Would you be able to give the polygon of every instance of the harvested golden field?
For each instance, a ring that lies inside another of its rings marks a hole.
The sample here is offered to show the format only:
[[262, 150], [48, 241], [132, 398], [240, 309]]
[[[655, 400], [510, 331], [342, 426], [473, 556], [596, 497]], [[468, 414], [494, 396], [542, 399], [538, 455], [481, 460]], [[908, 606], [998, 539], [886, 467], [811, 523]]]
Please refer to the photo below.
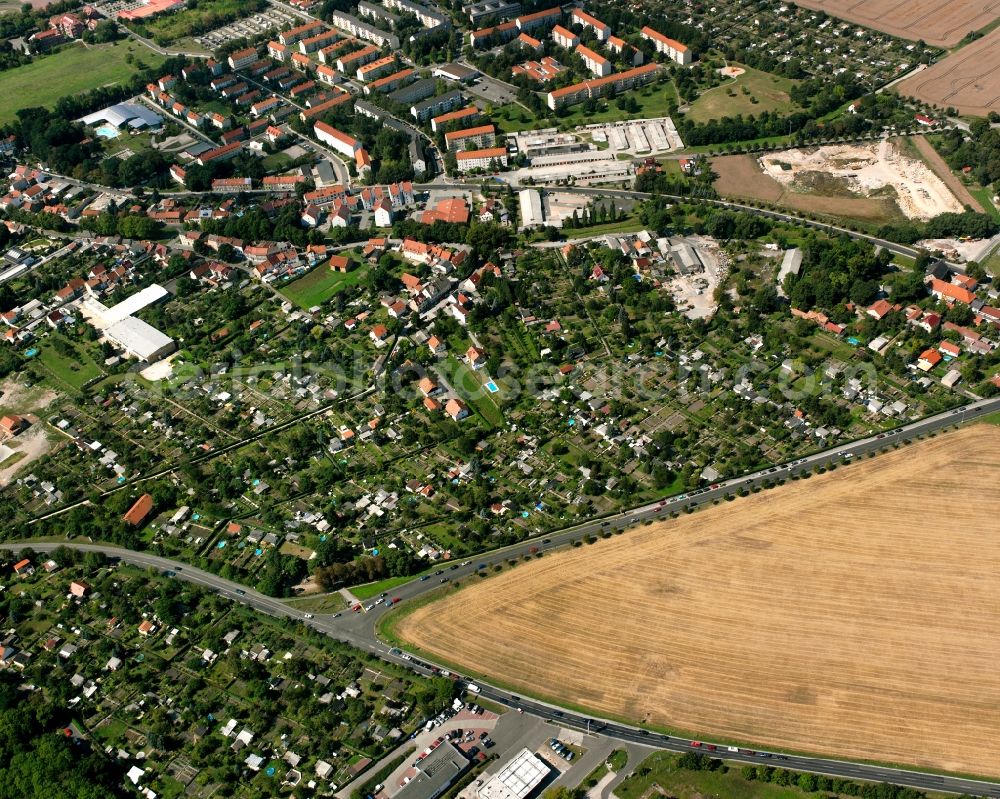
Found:
[[995, 0], [796, 0], [796, 4], [806, 8], [824, 11], [830, 15], [904, 39], [921, 40], [936, 47], [949, 48], [957, 44], [970, 32], [984, 28], [1000, 16], [1000, 4]]
[[1000, 27], [980, 39], [950, 54], [941, 60], [897, 85], [894, 89], [904, 95], [910, 95], [924, 102], [946, 108], [954, 107], [963, 115], [986, 116], [992, 111], [1000, 111]]
[[427, 652], [528, 692], [645, 723], [778, 747], [1000, 776], [1000, 557], [1000, 427], [979, 425], [935, 438], [816, 477], [540, 559], [452, 593], [397, 620], [395, 633]]

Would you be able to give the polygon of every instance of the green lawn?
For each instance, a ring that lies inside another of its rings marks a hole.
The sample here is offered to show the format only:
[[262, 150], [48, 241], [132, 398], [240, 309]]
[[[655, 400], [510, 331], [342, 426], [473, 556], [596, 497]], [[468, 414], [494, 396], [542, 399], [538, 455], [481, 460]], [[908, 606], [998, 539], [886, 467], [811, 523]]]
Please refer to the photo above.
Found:
[[501, 130], [508, 133], [534, 129], [546, 126], [539, 123], [535, 115], [519, 105], [512, 103], [494, 108], [490, 116], [493, 123]]
[[695, 122], [703, 122], [713, 119], [740, 114], [747, 116], [754, 116], [766, 111], [785, 113], [797, 107], [788, 94], [796, 81], [737, 64], [731, 64], [747, 71], [736, 78], [726, 78], [721, 85], [705, 91], [691, 106], [686, 116]]
[[[22, 108], [40, 106], [51, 107], [61, 97], [85, 92], [95, 88], [122, 83], [142, 68], [161, 64], [165, 59], [142, 46], [131, 42], [120, 42], [111, 44], [92, 46], [76, 45], [37, 59], [31, 63], [0, 73], [0, 125], [16, 119], [16, 112]], [[125, 59], [131, 53], [135, 61], [129, 65]]]
[[475, 411], [492, 427], [502, 426], [504, 422], [503, 414], [499, 407], [485, 387], [485, 379], [462, 362], [453, 357], [449, 357], [450, 375], [454, 387], [467, 402], [471, 410]]
[[52, 341], [58, 334], [52, 334], [39, 348], [37, 360], [52, 377], [55, 387], [63, 390], [68, 387], [77, 390], [92, 379], [99, 377], [104, 373], [101, 369], [80, 346], [76, 344], [76, 349], [80, 357], [76, 359], [64, 355], [56, 350]]
[[288, 284], [279, 288], [280, 292], [292, 302], [304, 309], [322, 304], [344, 288], [358, 284], [366, 272], [362, 267], [347, 273], [334, 272], [323, 263], [304, 276], [295, 280]]
[[287, 600], [287, 604], [291, 607], [304, 612], [321, 613], [334, 613], [342, 610], [346, 608], [346, 602], [342, 596], [338, 593], [334, 593], [317, 596], [312, 596], [296, 598]]
[[383, 580], [365, 584], [351, 588], [350, 591], [356, 598], [363, 601], [377, 596], [383, 592], [387, 592], [396, 587], [416, 579], [416, 574], [411, 576], [393, 577], [387, 578]]
[[714, 796], [729, 799], [798, 799], [815, 794], [808, 794], [796, 786], [781, 786], [777, 784], [746, 780], [742, 777], [740, 768], [735, 765], [715, 771], [695, 771], [677, 768], [678, 755], [664, 752], [652, 754], [641, 763], [638, 770], [643, 776], [631, 775], [614, 792], [622, 799], [638, 799], [655, 783], [665, 795], [681, 799]]

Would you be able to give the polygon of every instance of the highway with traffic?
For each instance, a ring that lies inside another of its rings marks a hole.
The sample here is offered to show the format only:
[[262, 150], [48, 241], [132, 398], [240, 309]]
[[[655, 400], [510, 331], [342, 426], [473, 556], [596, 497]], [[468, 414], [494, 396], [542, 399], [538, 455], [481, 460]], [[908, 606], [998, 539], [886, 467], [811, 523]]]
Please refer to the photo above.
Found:
[[[329, 636], [426, 675], [438, 673], [442, 666], [394, 648], [377, 638], [377, 621], [397, 603], [415, 599], [426, 593], [473, 576], [478, 571], [500, 563], [571, 545], [584, 539], [700, 507], [833, 464], [842, 465], [904, 442], [1000, 411], [1000, 397], [978, 401], [900, 427], [789, 462], [714, 484], [708, 487], [547, 534], [477, 556], [462, 563], [442, 564], [381, 596], [367, 600], [359, 611], [346, 610], [335, 614], [307, 614], [286, 603], [200, 569], [151, 554], [100, 544], [20, 541], [1, 545], [13, 548], [31, 547], [37, 552], [50, 552], [62, 545], [84, 551], [99, 551], [110, 557], [196, 584], [271, 616], [296, 619]], [[735, 748], [705, 740], [697, 742], [603, 719], [590, 717], [489, 685], [476, 678], [479, 696], [559, 724], [625, 741], [676, 751], [698, 751], [732, 761], [769, 765], [851, 779], [893, 783], [933, 791], [942, 791], [1000, 798], [1000, 783], [976, 780], [865, 763], [782, 753], [744, 746]]]

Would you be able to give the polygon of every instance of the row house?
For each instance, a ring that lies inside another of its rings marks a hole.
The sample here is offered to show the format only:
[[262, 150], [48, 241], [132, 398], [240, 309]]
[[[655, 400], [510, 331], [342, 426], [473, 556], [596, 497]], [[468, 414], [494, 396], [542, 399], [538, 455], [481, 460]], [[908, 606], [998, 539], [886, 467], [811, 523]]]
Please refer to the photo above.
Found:
[[394, 91], [412, 81], [416, 76], [416, 71], [412, 68], [406, 68], [392, 74], [378, 79], [364, 86], [364, 91], [367, 96], [373, 93], [389, 92]]
[[665, 55], [671, 60], [681, 65], [687, 65], [692, 63], [693, 55], [690, 49], [685, 45], [660, 33], [646, 25], [641, 30], [642, 38], [653, 43], [657, 53]]
[[319, 33], [325, 30], [325, 25], [318, 20], [314, 20], [282, 32], [278, 36], [278, 41], [285, 46], [290, 46], [295, 44], [302, 40]]
[[570, 23], [578, 25], [582, 27], [591, 29], [595, 34], [598, 41], [605, 42], [611, 37], [611, 28], [609, 26], [583, 10], [579, 8], [575, 8], [570, 12], [569, 19]]
[[307, 54], [315, 52], [337, 41], [340, 37], [336, 31], [332, 30], [328, 30], [309, 37], [298, 42], [299, 50], [301, 54]]
[[477, 148], [490, 147], [495, 143], [495, 127], [491, 124], [471, 128], [451, 131], [445, 134], [446, 149], [450, 151], [465, 150], [473, 146]]

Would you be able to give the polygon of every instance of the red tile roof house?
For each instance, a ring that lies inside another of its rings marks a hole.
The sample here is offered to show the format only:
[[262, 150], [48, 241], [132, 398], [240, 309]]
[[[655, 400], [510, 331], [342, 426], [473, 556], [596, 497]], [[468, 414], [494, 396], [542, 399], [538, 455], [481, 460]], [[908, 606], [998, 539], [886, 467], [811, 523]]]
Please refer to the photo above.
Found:
[[442, 340], [435, 336], [431, 336], [427, 341], [427, 345], [432, 354], [438, 355], [443, 354], [446, 350], [446, 346]]
[[937, 350], [931, 349], [926, 349], [919, 357], [917, 363], [917, 368], [926, 373], [943, 360], [942, 356]]
[[153, 508], [153, 497], [149, 494], [143, 494], [122, 517], [125, 522], [135, 527], [141, 525]]
[[16, 575], [23, 576], [30, 576], [34, 571], [34, 567], [29, 559], [24, 559], [16, 563], [13, 568]]
[[480, 350], [474, 347], [470, 347], [466, 353], [466, 360], [473, 369], [477, 369], [485, 365], [486, 361], [485, 354]]
[[138, 629], [139, 633], [144, 636], [148, 636], [156, 631], [156, 626], [148, 620], [145, 620], [139, 624]]
[[344, 256], [334, 255], [330, 257], [329, 264], [331, 270], [342, 273], [346, 273], [350, 271], [354, 268], [355, 264], [350, 258]]
[[17, 415], [8, 415], [0, 418], [0, 441], [17, 435], [27, 427], [28, 423], [21, 417]]
[[69, 587], [70, 594], [76, 597], [85, 597], [90, 590], [90, 586], [86, 582], [80, 581], [72, 581]]
[[453, 420], [458, 421], [465, 418], [469, 415], [469, 410], [465, 403], [461, 400], [456, 398], [449, 399], [445, 407], [445, 411]]
[[942, 341], [938, 346], [938, 351], [944, 355], [956, 358], [961, 354], [961, 347], [949, 341]]
[[893, 306], [889, 302], [884, 299], [880, 299], [871, 305], [866, 311], [867, 315], [877, 320], [881, 320], [893, 310]]
[[976, 295], [972, 292], [962, 287], [934, 278], [931, 282], [929, 287], [932, 294], [939, 299], [949, 303], [956, 301], [962, 302], [966, 304], [970, 304], [976, 299]]

